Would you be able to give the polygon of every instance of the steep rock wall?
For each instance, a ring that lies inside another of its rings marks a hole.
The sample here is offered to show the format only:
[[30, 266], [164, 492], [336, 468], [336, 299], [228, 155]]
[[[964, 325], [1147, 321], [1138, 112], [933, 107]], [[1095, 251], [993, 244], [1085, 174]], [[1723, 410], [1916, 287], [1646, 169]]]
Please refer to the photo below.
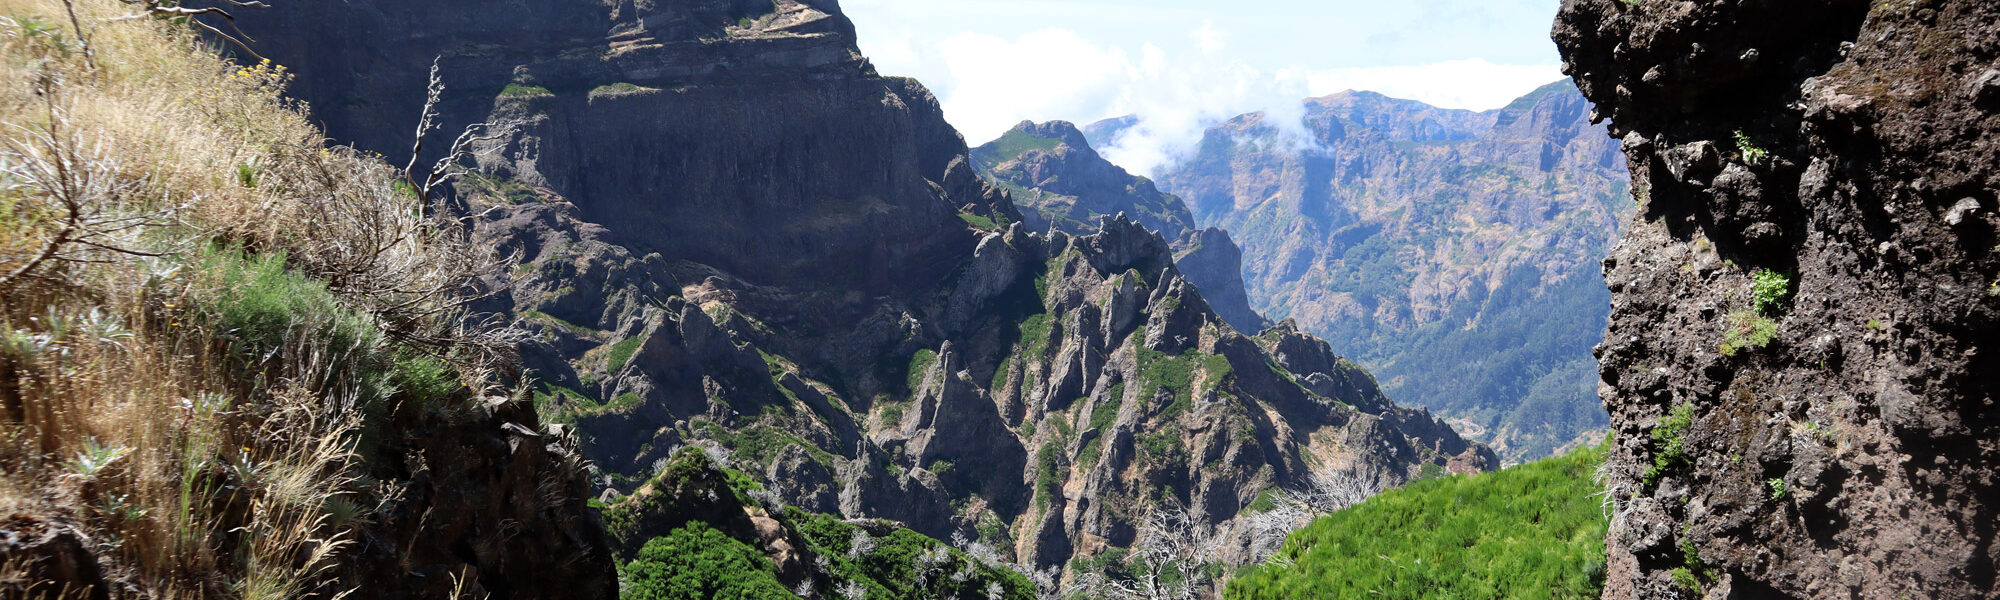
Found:
[[1991, 597], [1995, 586], [1996, 459], [2000, 459], [2000, 362], [1991, 346], [2000, 336], [2000, 259], [1995, 253], [2000, 127], [2000, 6], [1985, 2], [1569, 0], [1554, 28], [1567, 68], [1621, 141], [1646, 205], [1604, 266], [1615, 303], [1609, 332], [1600, 348], [1602, 388], [1617, 437], [1606, 471], [1619, 514], [1608, 538], [1612, 572], [1605, 597]]

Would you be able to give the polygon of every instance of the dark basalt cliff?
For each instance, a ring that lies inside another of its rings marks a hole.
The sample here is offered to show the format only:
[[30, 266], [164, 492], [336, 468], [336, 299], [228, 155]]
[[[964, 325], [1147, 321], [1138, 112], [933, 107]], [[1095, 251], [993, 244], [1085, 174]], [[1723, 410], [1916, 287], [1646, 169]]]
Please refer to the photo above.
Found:
[[[355, 0], [245, 16], [245, 29], [277, 44], [266, 53], [298, 70], [302, 96], [321, 110], [334, 134], [386, 153], [403, 146], [430, 63], [405, 57], [441, 54], [450, 123], [488, 121], [508, 134], [483, 146], [478, 173], [459, 182], [457, 201], [476, 215], [479, 238], [521, 258], [518, 268], [490, 275], [513, 284], [490, 304], [540, 335], [524, 356], [544, 418], [574, 427], [612, 512], [628, 505], [680, 445], [727, 448], [736, 467], [766, 478], [782, 501], [811, 512], [896, 520], [925, 535], [994, 547], [1002, 558], [1042, 569], [1132, 543], [1144, 516], [1165, 505], [1195, 506], [1237, 546], [1224, 561], [1250, 561], [1244, 509], [1268, 489], [1303, 485], [1312, 469], [1345, 469], [1376, 487], [1401, 483], [1422, 471], [1486, 469], [1498, 460], [1425, 412], [1396, 407], [1377, 391], [1373, 378], [1317, 340], [1284, 326], [1250, 338], [1227, 326], [1178, 267], [1168, 241], [1123, 217], [1104, 217], [1088, 236], [1029, 234], [1008, 196], [975, 175], [966, 146], [921, 84], [876, 75], [854, 47], [852, 27], [831, 1], [641, 3], [555, 2], [399, 2]], [[666, 531], [620, 529], [619, 549]]]
[[[1305, 101], [1304, 134], [1258, 114], [1239, 116], [1208, 131], [1195, 154], [1159, 173], [1160, 186], [1186, 200], [1198, 224], [1225, 229], [1242, 245], [1251, 305], [1274, 319], [1292, 319], [1379, 375], [1392, 398], [1437, 410], [1514, 460], [1531, 459], [1596, 436], [1606, 422], [1595, 395], [1590, 347], [1599, 341], [1609, 301], [1596, 266], [1632, 208], [1616, 146], [1587, 120], [1589, 105], [1570, 84], [1556, 82], [1494, 111], [1451, 110], [1368, 92], [1348, 92]], [[1091, 126], [1092, 135], [1109, 142], [1131, 120], [1114, 120]]]
[[1083, 133], [1070, 123], [1055, 121], [1046, 123], [1023, 122], [997, 140], [971, 150], [974, 169], [998, 186], [1010, 191], [1031, 232], [1061, 231], [1073, 235], [1090, 235], [1103, 217], [1122, 213], [1169, 240], [1176, 255], [1176, 263], [1222, 317], [1239, 331], [1256, 332], [1271, 324], [1251, 308], [1242, 274], [1242, 251], [1225, 230], [1196, 228], [1192, 214], [1178, 197], [1160, 192], [1151, 180], [1131, 174], [1099, 156]]
[[670, 3], [544, 0], [504, 3], [453, 1], [308, 3], [271, 11], [238, 11], [262, 51], [299, 73], [297, 95], [310, 101], [333, 137], [404, 159], [429, 74], [417, 57], [435, 57], [448, 85], [443, 122], [447, 133], [473, 122], [491, 122], [510, 135], [482, 149], [481, 166], [490, 174], [550, 188], [577, 202], [585, 218], [605, 226], [608, 238], [640, 251], [700, 261], [755, 281], [809, 280], [877, 295], [927, 289], [970, 254], [975, 238], [960, 225], [959, 210], [1010, 219], [1012, 209], [979, 183], [964, 162], [965, 146], [928, 92], [911, 80], [878, 77], [854, 47], [853, 28], [832, 1], [718, 0]]
[[1996, 255], [1996, 190], [2000, 190], [2000, 5], [1984, 2], [1569, 0], [1554, 29], [1571, 73], [1622, 142], [1645, 206], [1604, 265], [1615, 302], [1609, 332], [1598, 350], [1605, 397], [1617, 438], [1605, 475], [1618, 507], [1608, 541], [1611, 571], [1606, 597], [1867, 597], [1973, 598], [1994, 595], [2000, 471], [2000, 353], [2000, 255]]

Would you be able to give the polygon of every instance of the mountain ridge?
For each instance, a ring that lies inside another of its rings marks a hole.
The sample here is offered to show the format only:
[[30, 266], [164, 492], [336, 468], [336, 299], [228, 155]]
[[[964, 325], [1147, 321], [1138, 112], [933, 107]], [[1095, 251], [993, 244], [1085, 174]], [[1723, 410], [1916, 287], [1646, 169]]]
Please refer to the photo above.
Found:
[[[523, 351], [541, 412], [575, 430], [612, 507], [642, 486], [679, 445], [726, 449], [745, 472], [765, 477], [781, 501], [813, 512], [892, 519], [930, 537], [984, 543], [1008, 560], [1073, 579], [1087, 559], [1141, 540], [1145, 516], [1172, 506], [1195, 507], [1235, 545], [1218, 562], [1252, 561], [1243, 510], [1267, 490], [1298, 485], [1316, 468], [1346, 468], [1379, 489], [1433, 471], [1490, 469], [1498, 459], [1423, 411], [1395, 407], [1360, 368], [1339, 360], [1316, 339], [1281, 327], [1251, 338], [1226, 324], [1178, 267], [1168, 241], [1125, 218], [1108, 214], [1090, 235], [1029, 233], [1006, 192], [979, 180], [964, 143], [920, 83], [873, 73], [833, 3], [736, 3], [717, 1], [672, 6], [588, 8], [532, 1], [511, 7], [560, 12], [520, 51], [469, 46], [447, 31], [408, 44], [456, 49], [439, 64], [458, 91], [446, 93], [447, 123], [486, 122], [503, 135], [480, 144], [477, 173], [461, 183], [456, 200], [476, 221], [478, 240], [519, 257], [520, 265], [486, 276], [514, 284], [487, 304], [538, 335]], [[330, 71], [387, 98], [424, 68], [407, 62], [363, 79], [346, 49], [362, 40], [388, 48], [401, 44], [408, 28], [337, 30], [316, 24], [410, 19], [409, 29], [454, 13], [359, 1], [240, 21], [254, 35], [289, 40], [270, 54], [298, 66], [302, 80]], [[399, 121], [398, 111], [340, 101], [356, 90], [306, 86], [306, 100], [347, 114], [335, 137]]]
[[[1350, 91], [1305, 100], [1304, 139], [1258, 112], [1235, 117], [1209, 130], [1196, 153], [1160, 173], [1161, 187], [1185, 199], [1199, 225], [1226, 229], [1242, 246], [1251, 305], [1274, 318], [1295, 320], [1380, 374], [1390, 395], [1460, 420], [1514, 460], [1533, 458], [1589, 439], [1605, 422], [1596, 400], [1589, 355], [1609, 307], [1594, 257], [1609, 247], [1623, 214], [1631, 213], [1614, 144], [1586, 135], [1588, 107], [1572, 85], [1558, 81], [1522, 97], [1508, 107], [1487, 111], [1445, 109], [1375, 93]], [[1135, 118], [1105, 120], [1084, 128], [1093, 142], [1108, 146]]]

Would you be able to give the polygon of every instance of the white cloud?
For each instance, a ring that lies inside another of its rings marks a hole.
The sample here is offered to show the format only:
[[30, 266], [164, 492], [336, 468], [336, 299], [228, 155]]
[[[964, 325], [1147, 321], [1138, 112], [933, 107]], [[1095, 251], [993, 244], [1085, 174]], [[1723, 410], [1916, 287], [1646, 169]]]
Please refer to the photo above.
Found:
[[1321, 96], [1348, 90], [1374, 91], [1392, 97], [1416, 100], [1439, 107], [1478, 110], [1499, 108], [1539, 87], [1563, 78], [1559, 65], [1501, 65], [1475, 58], [1420, 65], [1333, 69], [1314, 71], [1308, 75], [1313, 96]]
[[1012, 41], [985, 34], [968, 33], [951, 36], [936, 44], [935, 50], [952, 81], [937, 91], [948, 117], [974, 145], [997, 137], [1018, 122], [1104, 114], [1132, 82], [1141, 79], [1140, 66], [1123, 49], [1098, 47], [1067, 30], [1051, 29], [1028, 33]]
[[1213, 21], [1204, 21], [1202, 25], [1191, 34], [1197, 46], [1204, 54], [1214, 54], [1227, 46], [1226, 34], [1216, 28]]
[[1098, 148], [1107, 158], [1136, 173], [1150, 174], [1193, 152], [1207, 128], [1238, 115], [1263, 111], [1267, 121], [1296, 144], [1311, 140], [1303, 126], [1303, 99], [1351, 89], [1367, 90], [1451, 108], [1492, 109], [1562, 76], [1556, 66], [1497, 65], [1482, 59], [1455, 60], [1422, 65], [1325, 69], [1259, 69], [1225, 51], [1232, 33], [1205, 19], [1172, 51], [1147, 42], [1132, 50], [1095, 42], [1069, 29], [1041, 29], [1009, 39], [984, 33], [961, 33], [930, 42], [908, 30], [874, 31], [863, 39], [863, 50], [888, 73], [916, 76], [938, 94], [948, 118], [974, 146], [996, 138], [1021, 120], [1070, 120], [1082, 125], [1104, 118], [1136, 114], [1140, 120], [1112, 147]]

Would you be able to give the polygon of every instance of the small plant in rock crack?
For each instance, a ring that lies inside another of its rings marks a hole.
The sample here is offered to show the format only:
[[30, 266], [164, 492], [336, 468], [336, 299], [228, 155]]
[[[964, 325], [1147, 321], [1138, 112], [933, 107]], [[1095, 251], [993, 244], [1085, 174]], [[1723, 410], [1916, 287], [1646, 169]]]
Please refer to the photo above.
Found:
[[1646, 471], [1644, 479], [1647, 486], [1655, 484], [1661, 476], [1671, 470], [1684, 466], [1689, 463], [1685, 436], [1686, 430], [1692, 426], [1694, 418], [1694, 407], [1690, 404], [1682, 404], [1675, 407], [1669, 415], [1662, 417], [1650, 434], [1652, 441], [1657, 445], [1652, 466]]
[[1752, 288], [1753, 302], [1758, 312], [1769, 314], [1781, 307], [1791, 294], [1791, 278], [1783, 274], [1767, 269], [1763, 269], [1754, 274]]
[[1765, 162], [1769, 155], [1768, 151], [1756, 145], [1748, 135], [1739, 130], [1734, 135], [1736, 147], [1744, 163], [1755, 165]]
[[1733, 313], [1728, 316], [1724, 331], [1724, 341], [1718, 350], [1725, 356], [1733, 357], [1742, 350], [1764, 347], [1776, 339], [1779, 327], [1775, 321], [1750, 310], [1742, 310]]
[[1774, 501], [1782, 501], [1787, 497], [1789, 492], [1786, 482], [1781, 478], [1771, 478], [1766, 482], [1769, 489], [1771, 499]]

